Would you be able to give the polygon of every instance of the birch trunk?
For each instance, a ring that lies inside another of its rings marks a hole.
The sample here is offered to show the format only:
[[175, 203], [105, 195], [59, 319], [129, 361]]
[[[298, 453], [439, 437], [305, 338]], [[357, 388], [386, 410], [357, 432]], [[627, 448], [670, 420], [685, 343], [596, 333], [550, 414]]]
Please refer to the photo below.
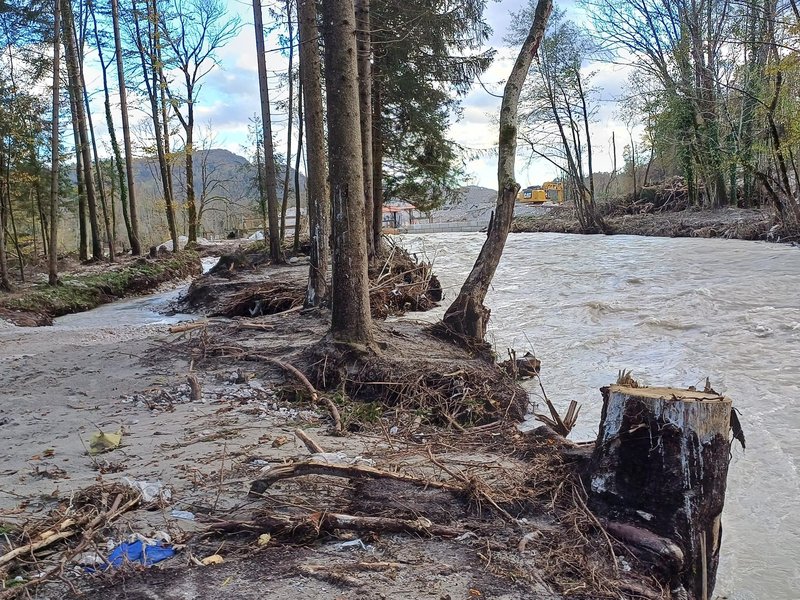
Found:
[[448, 309], [443, 319], [444, 326], [450, 333], [484, 342], [490, 311], [483, 303], [502, 254], [512, 221], [516, 196], [520, 186], [515, 179], [515, 166], [518, 126], [518, 106], [520, 94], [531, 64], [541, 42], [552, 7], [552, 0], [538, 0], [533, 23], [505, 86], [499, 121], [498, 195], [496, 208], [489, 226], [486, 240], [477, 259], [458, 296]]

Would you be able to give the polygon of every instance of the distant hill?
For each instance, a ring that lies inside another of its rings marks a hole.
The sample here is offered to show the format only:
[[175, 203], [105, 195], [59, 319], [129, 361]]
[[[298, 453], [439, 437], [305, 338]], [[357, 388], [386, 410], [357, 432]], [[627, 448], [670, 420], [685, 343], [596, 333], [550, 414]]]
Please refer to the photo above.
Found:
[[[242, 226], [242, 219], [250, 219], [258, 215], [258, 195], [256, 167], [243, 157], [224, 149], [197, 150], [194, 157], [194, 181], [196, 202], [199, 210], [203, 206], [202, 222], [203, 236], [224, 237], [228, 232]], [[141, 212], [145, 218], [142, 224], [160, 240], [166, 230], [166, 219], [163, 208], [162, 187], [157, 159], [139, 158], [134, 160], [134, 177]], [[185, 231], [186, 217], [183, 207], [185, 200], [185, 173], [183, 156], [178, 153], [172, 165], [173, 188], [177, 207], [179, 230]], [[300, 192], [301, 206], [306, 206], [306, 177], [300, 173]], [[294, 169], [290, 169], [289, 206], [294, 207]], [[278, 199], [282, 199], [284, 168], [278, 168]]]
[[[445, 205], [431, 214], [433, 222], [460, 222], [475, 221], [488, 224], [492, 212], [495, 208], [497, 199], [497, 191], [492, 189], [478, 186], [466, 186], [459, 189], [454, 200]], [[537, 207], [517, 203], [515, 207], [515, 216], [532, 214], [542, 211]]]

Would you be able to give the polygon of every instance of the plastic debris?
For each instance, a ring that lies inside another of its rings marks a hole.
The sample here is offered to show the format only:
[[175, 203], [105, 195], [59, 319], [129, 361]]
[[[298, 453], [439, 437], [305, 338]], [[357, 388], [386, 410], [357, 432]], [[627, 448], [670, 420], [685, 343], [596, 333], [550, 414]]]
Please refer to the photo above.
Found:
[[122, 430], [120, 430], [115, 433], [104, 432], [100, 431], [95, 433], [90, 437], [88, 449], [90, 455], [94, 455], [114, 450], [120, 446], [122, 437]]
[[453, 541], [464, 541], [471, 538], [478, 539], [480, 539], [478, 535], [471, 531], [468, 531], [453, 539], [455, 540]]
[[126, 477], [122, 480], [128, 485], [141, 493], [143, 501], [147, 503], [157, 500], [169, 501], [171, 498], [171, 490], [168, 488], [160, 481], [152, 482], [141, 480], [133, 480]]
[[258, 545], [260, 546], [264, 546], [268, 545], [271, 540], [271, 534], [267, 533], [266, 533], [259, 535], [258, 541]]
[[195, 517], [194, 513], [188, 511], [178, 510], [171, 510], [171, 517], [178, 519], [194, 521]]
[[347, 541], [338, 543], [333, 546], [334, 549], [339, 551], [354, 548], [359, 548], [366, 551], [372, 551], [373, 547], [364, 543], [360, 538]]
[[[106, 563], [104, 569], [116, 568], [128, 563], [137, 563], [145, 566], [149, 566], [156, 563], [170, 558], [175, 555], [175, 551], [171, 546], [165, 545], [149, 545], [139, 540], [131, 543], [124, 542], [118, 545], [109, 555], [104, 562]], [[90, 573], [95, 569], [87, 569]]]
[[207, 557], [201, 560], [202, 565], [206, 566], [210, 565], [221, 564], [224, 562], [224, 558], [220, 554], [215, 554]]
[[317, 461], [324, 462], [331, 464], [346, 465], [354, 465], [375, 466], [376, 462], [371, 459], [367, 459], [360, 456], [350, 457], [345, 453], [340, 451], [338, 452], [331, 452], [315, 453], [312, 455], [312, 459]]
[[106, 558], [102, 555], [96, 552], [84, 552], [76, 557], [75, 561], [78, 565], [90, 567], [93, 566], [100, 566], [106, 564]]

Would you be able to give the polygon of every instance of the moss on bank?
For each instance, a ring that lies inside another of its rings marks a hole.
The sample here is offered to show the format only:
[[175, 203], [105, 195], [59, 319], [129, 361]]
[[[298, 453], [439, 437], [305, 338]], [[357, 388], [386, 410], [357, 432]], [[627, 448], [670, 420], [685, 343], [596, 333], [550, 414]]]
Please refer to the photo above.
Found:
[[0, 317], [21, 326], [51, 325], [54, 317], [85, 311], [127, 296], [148, 292], [163, 283], [200, 274], [202, 268], [198, 255], [190, 250], [157, 259], [140, 258], [121, 267], [108, 266], [111, 270], [88, 275], [63, 275], [58, 286], [52, 286], [42, 283], [6, 296], [0, 296]]

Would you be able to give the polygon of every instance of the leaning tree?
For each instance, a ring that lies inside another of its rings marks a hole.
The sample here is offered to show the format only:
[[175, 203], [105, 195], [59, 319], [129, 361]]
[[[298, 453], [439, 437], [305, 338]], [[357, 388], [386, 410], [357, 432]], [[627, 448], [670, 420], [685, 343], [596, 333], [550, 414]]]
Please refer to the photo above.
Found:
[[490, 311], [483, 303], [502, 254], [512, 221], [516, 196], [521, 186], [515, 181], [515, 164], [518, 128], [518, 106], [521, 91], [532, 62], [541, 42], [552, 7], [552, 0], [538, 0], [532, 25], [520, 51], [505, 87], [499, 120], [498, 194], [496, 207], [488, 229], [487, 238], [476, 261], [459, 294], [443, 316], [443, 324], [450, 333], [482, 342], [485, 337]]

